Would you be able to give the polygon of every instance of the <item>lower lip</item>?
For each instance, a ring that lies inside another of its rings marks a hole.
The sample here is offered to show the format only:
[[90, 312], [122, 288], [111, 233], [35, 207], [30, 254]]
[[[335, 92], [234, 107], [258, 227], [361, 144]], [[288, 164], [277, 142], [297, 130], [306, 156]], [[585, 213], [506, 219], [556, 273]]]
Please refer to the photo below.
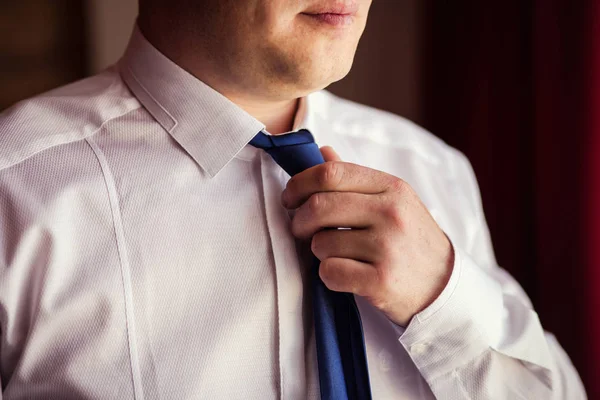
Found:
[[326, 13], [322, 14], [304, 14], [313, 19], [321, 23], [322, 23], [337, 27], [342, 27], [351, 24], [353, 20], [353, 16], [349, 14], [339, 14]]

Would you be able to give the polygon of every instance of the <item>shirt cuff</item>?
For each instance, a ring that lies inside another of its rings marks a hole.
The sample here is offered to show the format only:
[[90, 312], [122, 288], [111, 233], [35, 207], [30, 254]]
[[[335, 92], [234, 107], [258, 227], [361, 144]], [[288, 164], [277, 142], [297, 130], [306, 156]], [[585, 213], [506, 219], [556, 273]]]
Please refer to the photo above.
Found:
[[400, 333], [399, 340], [425, 379], [430, 380], [472, 360], [490, 347], [494, 333], [502, 331], [503, 312], [503, 295], [501, 285], [473, 262], [467, 254], [455, 247], [454, 251], [455, 255], [453, 270], [446, 286], [440, 295], [426, 308], [414, 316], [404, 331]]

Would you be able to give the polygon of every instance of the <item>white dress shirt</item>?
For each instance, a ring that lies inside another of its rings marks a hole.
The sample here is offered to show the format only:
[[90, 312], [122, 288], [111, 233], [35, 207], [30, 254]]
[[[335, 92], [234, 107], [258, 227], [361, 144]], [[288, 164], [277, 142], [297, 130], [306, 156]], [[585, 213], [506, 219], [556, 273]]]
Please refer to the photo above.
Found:
[[[309, 288], [310, 250], [296, 242], [290, 230], [291, 214], [279, 202], [289, 176], [263, 151], [247, 144], [265, 125], [176, 65], [146, 41], [136, 27], [125, 55], [118, 64], [94, 76], [21, 102], [0, 115], [0, 375], [3, 399], [318, 399], [319, 391]], [[320, 146], [331, 145], [344, 160], [390, 173], [410, 183], [455, 246], [455, 264], [449, 283], [434, 303], [413, 318], [404, 331], [364, 300], [357, 297], [364, 328], [373, 399], [581, 399], [586, 397], [576, 370], [553, 336], [544, 331], [526, 295], [514, 279], [496, 264], [474, 174], [464, 155], [404, 118], [318, 91], [304, 98], [294, 129], [309, 128]]]

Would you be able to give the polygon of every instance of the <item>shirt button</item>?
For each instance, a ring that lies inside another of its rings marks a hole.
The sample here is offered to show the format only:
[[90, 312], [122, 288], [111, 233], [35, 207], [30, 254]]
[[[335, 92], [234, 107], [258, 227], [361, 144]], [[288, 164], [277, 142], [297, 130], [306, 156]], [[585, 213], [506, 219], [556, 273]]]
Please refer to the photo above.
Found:
[[413, 344], [410, 348], [411, 353], [415, 354], [416, 355], [420, 355], [424, 353], [427, 349], [428, 348], [428, 344], [426, 343], [416, 343], [418, 344]]
[[383, 372], [389, 372], [392, 366], [392, 357], [391, 353], [390, 353], [384, 349], [378, 353], [379, 365], [379, 369]]

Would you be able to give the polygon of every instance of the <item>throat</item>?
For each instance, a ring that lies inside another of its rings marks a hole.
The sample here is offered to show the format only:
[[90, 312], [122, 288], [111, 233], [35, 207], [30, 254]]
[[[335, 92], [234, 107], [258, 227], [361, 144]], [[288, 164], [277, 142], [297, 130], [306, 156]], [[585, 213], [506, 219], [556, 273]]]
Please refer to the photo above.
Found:
[[274, 104], [246, 104], [238, 102], [237, 104], [247, 112], [265, 125], [267, 132], [273, 135], [276, 135], [291, 131], [293, 129], [299, 109], [300, 99], [296, 99], [286, 102]]

